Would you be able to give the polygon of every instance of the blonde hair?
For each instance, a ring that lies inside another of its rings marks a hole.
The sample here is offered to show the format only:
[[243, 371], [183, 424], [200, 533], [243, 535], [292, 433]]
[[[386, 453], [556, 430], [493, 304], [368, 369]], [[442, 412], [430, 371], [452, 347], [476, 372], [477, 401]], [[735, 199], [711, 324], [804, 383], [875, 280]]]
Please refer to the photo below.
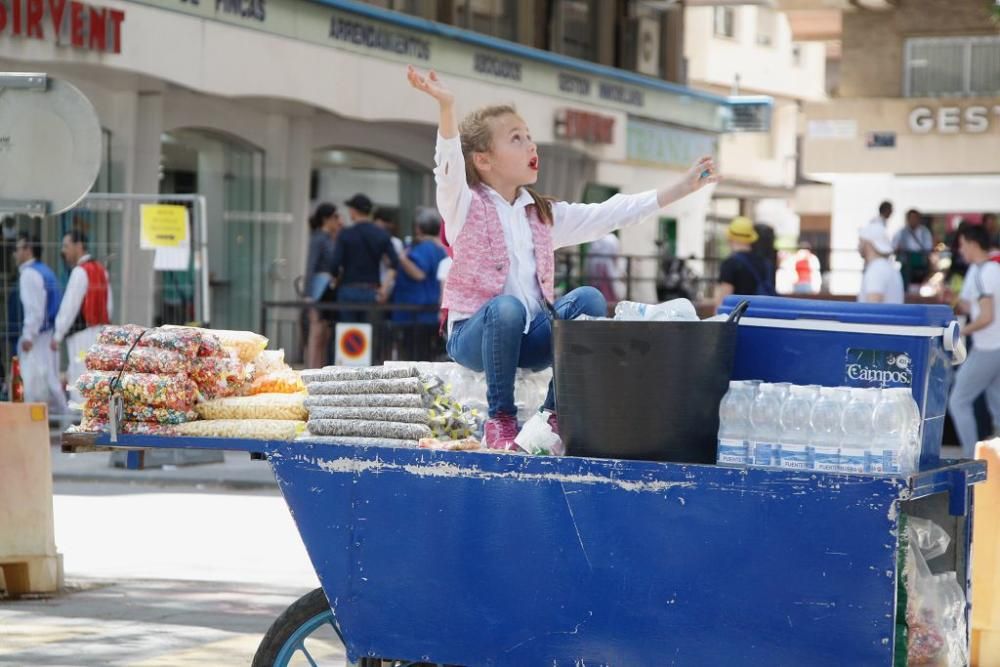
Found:
[[[465, 116], [459, 127], [459, 131], [463, 156], [465, 161], [467, 182], [472, 188], [482, 183], [482, 178], [473, 164], [472, 153], [488, 153], [493, 148], [493, 128], [492, 121], [507, 114], [517, 115], [516, 109], [510, 105], [496, 105], [483, 107]], [[526, 190], [532, 198], [543, 223], [552, 225], [552, 200], [525, 186]]]

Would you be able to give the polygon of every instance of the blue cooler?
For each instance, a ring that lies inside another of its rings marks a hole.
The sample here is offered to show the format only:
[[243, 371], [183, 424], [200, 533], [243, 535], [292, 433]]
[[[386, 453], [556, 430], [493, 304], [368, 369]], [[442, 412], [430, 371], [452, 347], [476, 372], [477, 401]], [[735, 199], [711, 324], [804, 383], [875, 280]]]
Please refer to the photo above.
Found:
[[750, 302], [749, 309], [740, 321], [732, 379], [828, 386], [873, 387], [910, 387], [922, 416], [921, 470], [939, 466], [952, 365], [961, 362], [965, 355], [957, 322], [951, 309], [943, 305], [892, 305], [756, 296], [729, 296], [718, 311], [726, 315], [744, 299]]

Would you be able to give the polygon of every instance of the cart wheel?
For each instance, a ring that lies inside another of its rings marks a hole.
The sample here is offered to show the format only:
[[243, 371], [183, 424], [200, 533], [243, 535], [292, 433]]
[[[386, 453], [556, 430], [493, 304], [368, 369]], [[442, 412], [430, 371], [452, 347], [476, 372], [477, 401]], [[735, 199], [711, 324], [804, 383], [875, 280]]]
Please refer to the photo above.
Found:
[[[262, 640], [254, 657], [251, 667], [295, 667], [299, 665], [315, 667], [323, 664], [323, 658], [327, 658], [327, 664], [334, 664], [328, 657], [332, 654], [340, 656], [343, 642], [334, 614], [322, 589], [318, 588], [299, 599], [284, 611], [273, 623]], [[437, 667], [421, 663], [366, 657], [360, 659], [355, 667]], [[342, 665], [339, 656], [335, 664]]]
[[290, 667], [294, 665], [317, 665], [316, 660], [332, 653], [340, 655], [343, 642], [332, 610], [322, 589], [318, 588], [299, 599], [284, 611], [273, 623], [263, 638], [253, 659], [252, 667]]

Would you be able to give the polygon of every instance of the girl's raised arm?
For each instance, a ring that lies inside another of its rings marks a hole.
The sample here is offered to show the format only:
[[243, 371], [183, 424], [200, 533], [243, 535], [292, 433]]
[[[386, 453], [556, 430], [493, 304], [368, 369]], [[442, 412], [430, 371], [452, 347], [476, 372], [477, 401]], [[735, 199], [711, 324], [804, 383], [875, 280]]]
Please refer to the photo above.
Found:
[[438, 209], [444, 221], [446, 238], [453, 244], [464, 224], [473, 197], [466, 179], [466, 170], [454, 108], [454, 95], [441, 81], [433, 69], [425, 76], [409, 65], [407, 75], [410, 85], [435, 99], [440, 106], [439, 131], [435, 154], [435, 164], [436, 200]]
[[439, 132], [443, 138], [448, 139], [458, 136], [458, 127], [454, 109], [454, 94], [442, 83], [434, 70], [430, 70], [426, 76], [418, 72], [411, 64], [407, 71], [407, 77], [412, 87], [429, 95], [439, 103], [440, 110], [439, 123]]

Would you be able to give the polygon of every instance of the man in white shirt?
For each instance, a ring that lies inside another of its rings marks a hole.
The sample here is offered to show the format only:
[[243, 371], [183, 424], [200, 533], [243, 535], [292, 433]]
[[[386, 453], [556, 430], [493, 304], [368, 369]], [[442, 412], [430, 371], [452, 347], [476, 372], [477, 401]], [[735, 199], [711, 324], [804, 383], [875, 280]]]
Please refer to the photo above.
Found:
[[876, 222], [871, 222], [859, 232], [859, 251], [866, 262], [858, 301], [865, 303], [889, 303], [902, 304], [904, 300], [904, 290], [902, 278], [894, 263], [890, 259], [892, 248], [884, 226]]
[[58, 356], [51, 348], [55, 314], [59, 307], [60, 295], [57, 281], [50, 268], [39, 261], [40, 244], [25, 233], [18, 237], [15, 247], [15, 258], [19, 267], [18, 291], [23, 311], [23, 325], [18, 344], [18, 350], [26, 402], [43, 402], [49, 404], [51, 414], [60, 415], [67, 412], [67, 403], [64, 391], [58, 377]]
[[963, 457], [972, 458], [978, 434], [973, 405], [977, 397], [985, 391], [994, 426], [1000, 425], [1000, 265], [989, 260], [990, 240], [985, 229], [978, 225], [968, 225], [959, 230], [959, 248], [962, 255], [970, 265], [962, 292], [962, 306], [969, 314], [969, 322], [961, 332], [972, 337], [972, 348], [966, 361], [959, 367], [949, 401], [949, 410], [963, 450]]
[[55, 323], [52, 349], [57, 351], [61, 341], [66, 340], [68, 357], [67, 382], [73, 402], [83, 403], [83, 399], [76, 387], [76, 381], [84, 371], [84, 357], [91, 346], [96, 343], [100, 329], [109, 323], [113, 305], [109, 276], [104, 266], [90, 255], [87, 249], [87, 238], [81, 231], [74, 230], [63, 237], [62, 253], [67, 266], [73, 267]]

